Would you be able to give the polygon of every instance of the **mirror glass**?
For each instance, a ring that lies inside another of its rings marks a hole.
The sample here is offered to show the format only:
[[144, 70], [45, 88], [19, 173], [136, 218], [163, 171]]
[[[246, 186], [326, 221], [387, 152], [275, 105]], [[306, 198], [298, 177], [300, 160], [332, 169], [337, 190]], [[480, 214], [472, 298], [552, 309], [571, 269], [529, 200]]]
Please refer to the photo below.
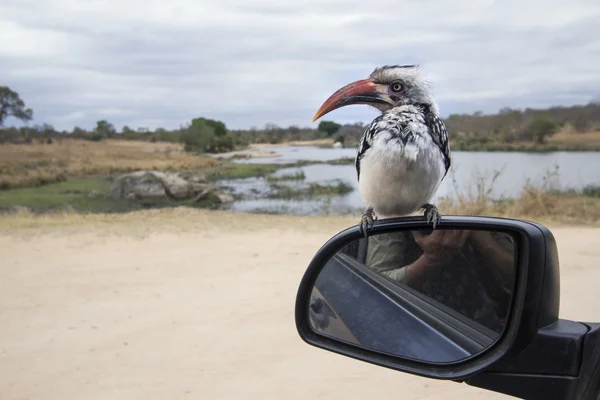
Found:
[[337, 252], [322, 269], [312, 290], [309, 309], [310, 324], [317, 333], [371, 350], [421, 361], [436, 363], [451, 363], [476, 355], [492, 345], [501, 335], [505, 327], [513, 295], [517, 261], [515, 240], [509, 233], [477, 230], [406, 230], [375, 235], [352, 242]]

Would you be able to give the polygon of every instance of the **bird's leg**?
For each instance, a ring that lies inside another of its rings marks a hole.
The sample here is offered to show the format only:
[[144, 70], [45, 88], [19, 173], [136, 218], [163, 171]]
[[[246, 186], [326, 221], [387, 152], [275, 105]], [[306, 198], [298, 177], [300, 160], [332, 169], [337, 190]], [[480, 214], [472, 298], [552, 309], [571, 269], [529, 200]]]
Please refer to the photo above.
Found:
[[433, 229], [436, 229], [439, 223], [441, 216], [436, 206], [428, 203], [421, 207], [425, 210], [424, 215], [427, 219], [427, 223], [429, 224], [433, 224]]
[[368, 230], [372, 228], [373, 223], [377, 218], [374, 214], [373, 208], [372, 207], [368, 207], [362, 217], [359, 226], [359, 230], [366, 238], [367, 236]]

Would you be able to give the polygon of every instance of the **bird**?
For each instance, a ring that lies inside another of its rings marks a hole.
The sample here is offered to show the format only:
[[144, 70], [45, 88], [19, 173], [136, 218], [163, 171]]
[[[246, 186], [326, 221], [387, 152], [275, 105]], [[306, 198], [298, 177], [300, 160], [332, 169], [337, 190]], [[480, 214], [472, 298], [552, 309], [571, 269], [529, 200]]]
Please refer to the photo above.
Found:
[[373, 107], [381, 112], [366, 128], [359, 142], [354, 163], [356, 170], [360, 195], [366, 209], [360, 220], [359, 230], [366, 237], [375, 219], [409, 215], [421, 209], [428, 223], [436, 230], [441, 220], [440, 212], [431, 201], [451, 166], [451, 155], [447, 129], [439, 114], [439, 109], [431, 91], [431, 85], [422, 77], [420, 65], [385, 65], [375, 68], [368, 78], [353, 82], [334, 92], [321, 106], [313, 117], [313, 122], [336, 109], [349, 105], [362, 104]]

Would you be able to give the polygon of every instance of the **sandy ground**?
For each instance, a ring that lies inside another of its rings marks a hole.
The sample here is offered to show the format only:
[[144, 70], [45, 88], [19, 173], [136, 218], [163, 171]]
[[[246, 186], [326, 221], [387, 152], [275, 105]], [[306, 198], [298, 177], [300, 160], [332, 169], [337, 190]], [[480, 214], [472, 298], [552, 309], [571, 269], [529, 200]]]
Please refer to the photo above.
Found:
[[[292, 313], [299, 280], [312, 256], [327, 238], [356, 221], [339, 218], [306, 218], [251, 216], [177, 210], [104, 217], [0, 218], [0, 399], [25, 399], [277, 399], [282, 398], [373, 399], [500, 399], [506, 396], [451, 382], [436, 381], [395, 372], [317, 349], [303, 343], [296, 332]], [[600, 305], [597, 300], [597, 286], [600, 279], [600, 228], [552, 227], [559, 244], [562, 280], [561, 317], [583, 320], [600, 320]]]

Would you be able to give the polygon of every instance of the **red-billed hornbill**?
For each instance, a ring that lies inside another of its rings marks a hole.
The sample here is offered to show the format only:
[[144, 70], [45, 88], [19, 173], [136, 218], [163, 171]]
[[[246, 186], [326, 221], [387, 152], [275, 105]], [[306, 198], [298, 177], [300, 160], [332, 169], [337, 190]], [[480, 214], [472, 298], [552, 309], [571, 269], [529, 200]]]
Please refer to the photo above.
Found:
[[366, 104], [381, 110], [382, 114], [375, 118], [365, 131], [359, 143], [355, 163], [361, 196], [367, 208], [359, 227], [365, 237], [376, 216], [383, 217], [405, 216], [424, 208], [424, 215], [435, 230], [441, 217], [438, 209], [430, 202], [451, 166], [450, 151], [446, 128], [438, 113], [438, 108], [429, 90], [429, 85], [419, 74], [419, 67], [414, 65], [378, 66], [368, 78], [354, 82], [338, 90], [326, 100], [314, 116], [313, 121], [338, 108], [353, 104]]

